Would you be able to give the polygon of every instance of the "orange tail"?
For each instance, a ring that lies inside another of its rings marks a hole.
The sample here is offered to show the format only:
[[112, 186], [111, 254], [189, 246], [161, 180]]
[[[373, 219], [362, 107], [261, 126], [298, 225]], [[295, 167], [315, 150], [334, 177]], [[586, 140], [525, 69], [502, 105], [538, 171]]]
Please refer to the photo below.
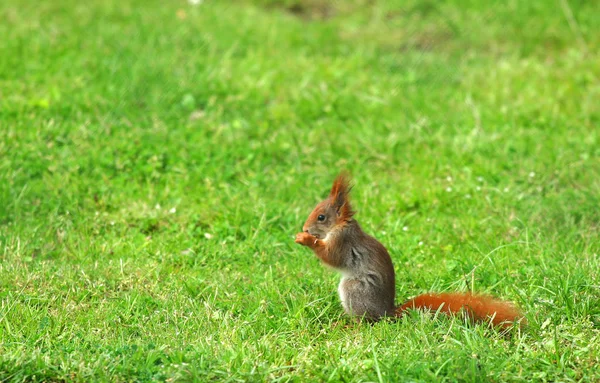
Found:
[[477, 321], [491, 321], [495, 326], [499, 326], [505, 328], [511, 327], [515, 322], [520, 321], [520, 326], [527, 323], [520, 310], [511, 303], [499, 300], [489, 296], [481, 295], [473, 295], [469, 293], [443, 293], [441, 294], [424, 294], [416, 297], [408, 301], [396, 309], [396, 316], [399, 317], [408, 309], [424, 309], [438, 311], [448, 314], [456, 314], [462, 311], [470, 317]]

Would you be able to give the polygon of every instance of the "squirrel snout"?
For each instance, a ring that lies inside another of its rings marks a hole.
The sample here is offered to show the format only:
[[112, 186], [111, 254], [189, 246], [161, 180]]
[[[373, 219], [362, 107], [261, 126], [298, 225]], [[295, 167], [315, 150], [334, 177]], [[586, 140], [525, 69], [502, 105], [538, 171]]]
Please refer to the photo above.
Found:
[[320, 235], [318, 234], [312, 233], [308, 230], [306, 230], [307, 233], [314, 237], [318, 239], [320, 238]]

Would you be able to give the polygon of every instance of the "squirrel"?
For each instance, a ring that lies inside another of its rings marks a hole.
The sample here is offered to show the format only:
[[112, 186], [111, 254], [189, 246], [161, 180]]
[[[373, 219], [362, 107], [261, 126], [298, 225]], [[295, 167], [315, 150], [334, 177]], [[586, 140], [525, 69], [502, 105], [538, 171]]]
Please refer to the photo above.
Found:
[[512, 304], [486, 295], [477, 295], [469, 293], [429, 293], [418, 296], [397, 307], [395, 305], [395, 273], [391, 258], [385, 247], [377, 240], [363, 231], [357, 221], [353, 218], [355, 213], [349, 201], [350, 186], [348, 177], [343, 172], [335, 179], [329, 196], [315, 207], [308, 217], [300, 233], [296, 235], [295, 242], [311, 249], [324, 264], [340, 272], [342, 276], [338, 289], [339, 295], [345, 312], [352, 317], [374, 322], [386, 317], [400, 317], [409, 309], [437, 310], [447, 314], [463, 313], [474, 321], [489, 321], [495, 326], [507, 329], [515, 323], [522, 325], [526, 323], [521, 311]]

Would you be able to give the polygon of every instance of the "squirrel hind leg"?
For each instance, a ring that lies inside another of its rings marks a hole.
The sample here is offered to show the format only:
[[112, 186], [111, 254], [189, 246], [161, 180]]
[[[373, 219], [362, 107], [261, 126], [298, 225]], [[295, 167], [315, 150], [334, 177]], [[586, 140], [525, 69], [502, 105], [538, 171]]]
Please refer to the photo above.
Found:
[[394, 312], [393, 301], [387, 302], [382, 300], [379, 293], [368, 287], [368, 285], [357, 279], [343, 278], [340, 283], [338, 290], [345, 312], [352, 317], [374, 322], [378, 321], [382, 318], [390, 315]]

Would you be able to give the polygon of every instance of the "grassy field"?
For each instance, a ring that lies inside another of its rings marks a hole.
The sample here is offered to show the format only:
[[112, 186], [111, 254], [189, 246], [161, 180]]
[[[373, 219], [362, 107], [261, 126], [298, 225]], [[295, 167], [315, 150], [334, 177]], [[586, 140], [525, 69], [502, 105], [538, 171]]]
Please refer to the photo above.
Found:
[[[98, 0], [93, 2], [12, 0], [0, 2], [0, 221], [0, 381], [336, 381], [600, 382], [600, 10], [598, 1], [565, 0], [520, 2], [339, 0], [185, 1]], [[321, 266], [311, 251], [294, 244], [293, 237], [340, 169], [348, 169], [355, 179], [353, 198], [359, 223], [388, 247], [397, 270], [397, 301], [428, 291], [479, 291], [514, 301], [526, 311], [530, 327], [505, 338], [484, 325], [471, 325], [460, 319], [414, 313], [398, 321], [359, 326], [344, 318], [336, 293], [339, 276]]]

